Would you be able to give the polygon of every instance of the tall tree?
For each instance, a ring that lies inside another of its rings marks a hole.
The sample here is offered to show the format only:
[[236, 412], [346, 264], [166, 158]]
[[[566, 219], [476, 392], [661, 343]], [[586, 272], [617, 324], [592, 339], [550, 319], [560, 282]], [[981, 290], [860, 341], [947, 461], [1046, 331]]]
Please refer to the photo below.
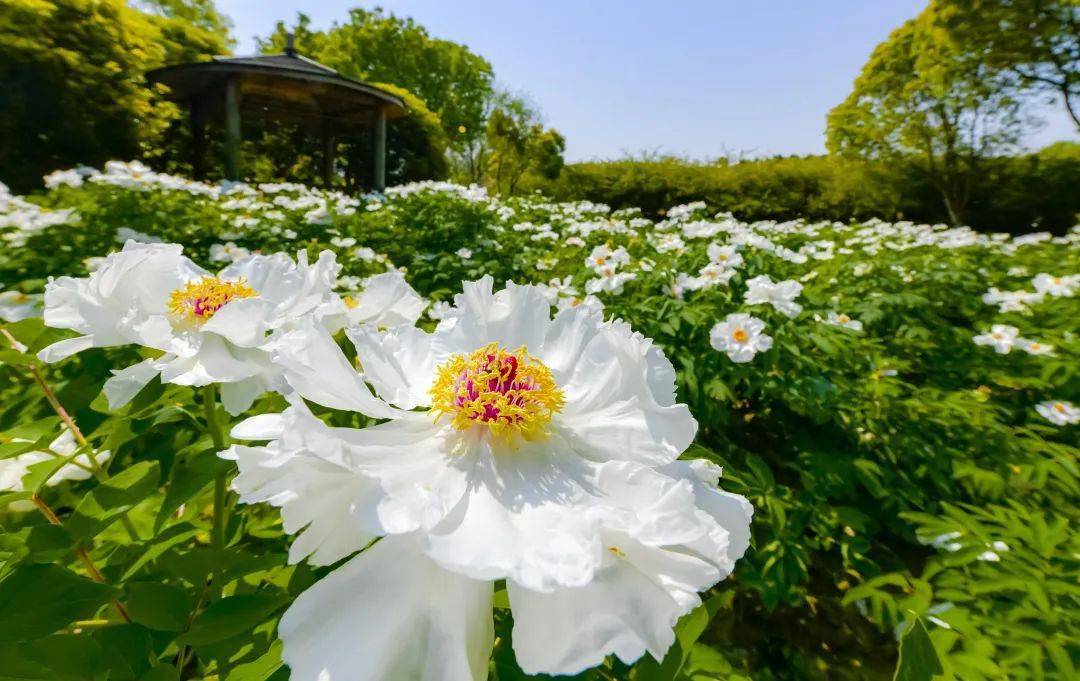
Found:
[[1021, 125], [1021, 110], [1013, 82], [956, 41], [945, 28], [933, 5], [894, 31], [886, 41], [877, 46], [855, 82], [853, 92], [827, 115], [827, 144], [831, 153], [898, 164], [913, 163], [924, 172], [941, 196], [952, 224], [962, 224], [964, 212], [983, 159], [1015, 148]]
[[146, 86], [143, 76], [146, 70], [168, 63], [203, 58], [226, 50], [224, 34], [205, 30], [182, 19], [141, 12], [121, 0], [3, 0], [0, 4], [0, 140], [0, 179], [22, 192], [39, 183], [41, 175], [55, 169], [80, 164], [99, 164], [112, 158], [133, 158], [157, 143], [176, 109], [159, 101], [154, 90]]
[[968, 50], [981, 56], [990, 67], [995, 68], [1014, 78], [1019, 86], [1030, 91], [1048, 93], [1059, 99], [1076, 126], [1080, 130], [1080, 0], [934, 0], [934, 10], [953, 38]]
[[262, 51], [279, 52], [284, 48], [287, 33], [294, 33], [298, 51], [338, 70], [343, 75], [367, 81], [389, 83], [404, 88], [418, 97], [438, 116], [450, 143], [472, 139], [483, 133], [486, 104], [493, 92], [493, 72], [490, 63], [461, 44], [435, 38], [410, 18], [400, 17], [377, 8], [371, 10], [357, 8], [350, 10], [348, 19], [324, 31], [312, 30], [307, 15], [300, 14], [291, 27], [280, 21], [271, 35], [259, 43]]
[[486, 158], [481, 158], [488, 184], [498, 193], [513, 194], [526, 173], [532, 172], [542, 177], [552, 179], [558, 175], [564, 164], [562, 154], [565, 148], [565, 139], [556, 130], [544, 128], [538, 109], [524, 98], [500, 92], [486, 124]]

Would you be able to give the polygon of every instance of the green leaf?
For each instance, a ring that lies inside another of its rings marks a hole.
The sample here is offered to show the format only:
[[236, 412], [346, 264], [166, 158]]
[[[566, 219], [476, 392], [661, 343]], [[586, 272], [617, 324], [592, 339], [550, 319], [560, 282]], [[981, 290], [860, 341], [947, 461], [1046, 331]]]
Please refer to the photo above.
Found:
[[102, 651], [100, 645], [88, 636], [73, 634], [57, 634], [26, 644], [22, 647], [23, 655], [49, 669], [54, 675], [50, 678], [79, 680], [90, 678], [100, 666]]
[[216, 449], [210, 449], [195, 455], [173, 468], [171, 479], [155, 521], [155, 529], [160, 529], [169, 516], [211, 482], [219, 472], [225, 472], [232, 468], [233, 464], [216, 456]]
[[185, 590], [179, 587], [153, 582], [137, 582], [126, 585], [127, 598], [125, 604], [132, 620], [150, 629], [169, 631], [182, 631], [186, 626], [192, 607], [191, 599]]
[[228, 597], [213, 603], [196, 619], [191, 629], [182, 639], [190, 645], [205, 645], [223, 641], [253, 629], [267, 619], [287, 601], [282, 596], [263, 594], [246, 594]]
[[899, 660], [893, 681], [930, 681], [934, 676], [943, 674], [944, 670], [933, 644], [921, 619], [917, 617], [902, 638], [900, 642]]
[[150, 631], [136, 624], [125, 624], [96, 630], [92, 636], [99, 644], [103, 651], [103, 667], [107, 670], [109, 680], [138, 679], [152, 667], [151, 659], [154, 654]]
[[180, 676], [179, 672], [174, 666], [168, 665], [159, 665], [152, 668], [140, 677], [139, 681], [180, 681]]
[[21, 352], [12, 349], [10, 350], [0, 350], [0, 364], [6, 364], [14, 366], [19, 366], [23, 367], [35, 365], [37, 362], [33, 355]]
[[119, 594], [117, 589], [79, 576], [57, 565], [25, 565], [17, 568], [0, 583], [0, 640], [28, 640], [48, 635], [77, 620], [87, 618]]
[[284, 666], [281, 658], [282, 642], [275, 641], [266, 653], [254, 661], [236, 666], [226, 677], [224, 681], [266, 681]]
[[733, 597], [733, 592], [726, 592], [716, 595], [680, 619], [675, 628], [676, 640], [665, 656], [662, 662], [658, 662], [651, 656], [644, 657], [635, 668], [634, 681], [672, 681], [677, 678], [695, 643], [704, 632], [712, 618], [725, 604], [729, 605]]
[[116, 476], [102, 483], [85, 496], [65, 523], [65, 527], [75, 539], [81, 541], [91, 538], [114, 521], [122, 514], [156, 490], [159, 477], [159, 464], [155, 461], [144, 461], [135, 464]]

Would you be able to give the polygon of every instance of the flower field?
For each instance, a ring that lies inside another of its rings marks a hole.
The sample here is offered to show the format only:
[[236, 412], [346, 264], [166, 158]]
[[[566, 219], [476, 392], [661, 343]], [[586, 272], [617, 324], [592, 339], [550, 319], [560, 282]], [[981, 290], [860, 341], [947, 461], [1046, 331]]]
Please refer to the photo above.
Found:
[[1080, 541], [1078, 537], [1080, 382], [1080, 231], [1015, 237], [913, 223], [743, 222], [695, 203], [669, 208], [659, 220], [593, 203], [552, 203], [541, 196], [495, 199], [476, 187], [420, 182], [357, 198], [292, 184], [207, 185], [153, 172], [134, 162], [50, 174], [45, 193], [22, 198], [0, 191], [0, 679], [284, 679], [481, 679], [563, 674], [584, 679], [887, 679], [918, 645], [948, 679], [1072, 679], [1080, 656]]

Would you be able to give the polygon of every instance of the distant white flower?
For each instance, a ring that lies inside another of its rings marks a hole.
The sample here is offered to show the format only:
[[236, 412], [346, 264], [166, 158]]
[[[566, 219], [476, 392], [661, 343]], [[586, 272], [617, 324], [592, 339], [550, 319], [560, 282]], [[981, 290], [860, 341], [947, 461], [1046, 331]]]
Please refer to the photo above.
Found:
[[1001, 558], [996, 552], [990, 550], [986, 550], [978, 555], [977, 558], [978, 560], [986, 562], [1000, 562]]
[[827, 324], [846, 328], [860, 332], [863, 328], [862, 322], [851, 318], [846, 314], [830, 311], [822, 321]]
[[39, 294], [28, 294], [17, 291], [2, 291], [0, 295], [0, 320], [7, 322], [14, 322], [33, 317], [41, 317], [43, 313], [43, 296]]
[[368, 247], [358, 247], [353, 250], [353, 255], [360, 260], [367, 262], [375, 261], [377, 259], [377, 255], [374, 250]]
[[434, 320], [442, 320], [448, 317], [453, 308], [451, 304], [445, 301], [437, 301], [433, 303], [428, 311], [428, 317]]
[[1016, 343], [1020, 348], [1030, 355], [1041, 356], [1054, 354], [1054, 346], [1041, 343], [1037, 341], [1023, 338], [1017, 338]]
[[1059, 426], [1074, 424], [1080, 422], [1080, 409], [1071, 403], [1064, 401], [1046, 401], [1036, 405], [1036, 410], [1039, 414], [1052, 423]]
[[1072, 297], [1080, 286], [1080, 275], [1073, 275], [1064, 277], [1051, 275], [1046, 273], [1040, 273], [1033, 278], [1032, 283], [1038, 293], [1050, 295], [1056, 297]]
[[991, 287], [982, 297], [983, 302], [989, 305], [998, 305], [999, 312], [1025, 312], [1029, 310], [1029, 305], [1040, 302], [1044, 297], [1042, 293], [1021, 290], [1013, 291], [1001, 291], [995, 287]]
[[163, 239], [134, 230], [128, 227], [121, 227], [117, 229], [116, 240], [121, 243], [126, 243], [129, 241], [146, 244], [161, 244]]
[[330, 243], [337, 248], [349, 248], [356, 245], [357, 241], [355, 237], [344, 237], [336, 236], [330, 239]]
[[973, 338], [976, 345], [993, 347], [996, 352], [1000, 354], [1008, 354], [1017, 343], [1019, 331], [1015, 326], [996, 324], [992, 326], [990, 331], [978, 335]]
[[664, 286], [664, 292], [675, 299], [682, 300], [687, 290], [688, 291], [696, 290], [697, 284], [696, 279], [685, 273], [679, 272], [676, 276], [668, 281]]
[[473, 254], [473, 250], [466, 248], [461, 248], [456, 251], [456, 255], [460, 258], [464, 260], [468, 260], [472, 258]]
[[[50, 444], [47, 451], [33, 451], [0, 460], [0, 491], [23, 491], [22, 479], [28, 473], [31, 466], [47, 461], [70, 457], [79, 449], [72, 432], [65, 428], [61, 434]], [[88, 479], [92, 474], [92, 465], [89, 455], [85, 453], [74, 457], [70, 462], [60, 467], [48, 480], [47, 486], [56, 486], [65, 481]], [[110, 458], [111, 452], [106, 450], [96, 454], [95, 458], [96, 464], [102, 464]], [[28, 510], [33, 508], [33, 504], [16, 502], [11, 504], [12, 510]]]
[[744, 302], [751, 305], [760, 304], [770, 304], [778, 311], [789, 317], [796, 317], [802, 310], [802, 306], [794, 301], [802, 294], [803, 285], [798, 281], [788, 280], [774, 283], [768, 275], [759, 275], [747, 281], [748, 289]]
[[1008, 552], [1011, 550], [1009, 545], [1003, 541], [998, 540], [993, 542], [992, 542], [991, 546], [995, 551], [1000, 552]]
[[585, 288], [587, 293], [594, 294], [601, 292], [608, 292], [616, 295], [621, 293], [625, 284], [630, 281], [635, 279], [637, 275], [631, 272], [618, 272], [614, 266], [606, 265], [595, 269], [597, 277], [586, 282]]
[[660, 234], [656, 239], [655, 247], [658, 253], [665, 253], [675, 251], [681, 251], [685, 249], [685, 243], [676, 233], [667, 233], [665, 234]]
[[209, 253], [210, 262], [234, 262], [247, 257], [251, 254], [248, 249], [241, 247], [230, 241], [224, 244], [219, 243], [211, 245]]
[[744, 313], [734, 313], [729, 315], [710, 330], [710, 344], [715, 349], [726, 353], [734, 363], [743, 363], [751, 361], [757, 353], [766, 351], [772, 347], [773, 341], [771, 337], [763, 333], [765, 326], [764, 321]]
[[114, 373], [103, 388], [112, 408], [124, 405], [157, 375], [166, 383], [199, 387], [220, 382], [223, 405], [234, 415], [246, 409], [256, 397], [280, 384], [280, 370], [271, 362], [269, 350], [273, 334], [288, 328], [307, 315], [319, 320], [341, 318], [345, 306], [332, 290], [338, 267], [332, 253], [325, 250], [314, 265], [308, 265], [306, 252], [300, 251], [297, 263], [284, 254], [255, 255], [229, 265], [215, 277], [182, 255], [179, 244], [139, 244], [129, 240], [122, 251], [113, 254], [87, 278], [59, 277], [46, 286], [44, 319], [47, 326], [74, 330], [83, 334], [45, 347], [38, 355], [41, 360], [52, 363], [89, 348], [135, 344], [159, 350], [163, 354]]
[[346, 309], [345, 314], [347, 325], [372, 324], [381, 327], [414, 324], [428, 304], [407, 282], [400, 272], [394, 270], [368, 278], [361, 293], [356, 296], [346, 296], [342, 299]]
[[707, 248], [707, 253], [711, 262], [719, 264], [726, 267], [737, 268], [743, 264], [743, 259], [742, 255], [738, 253], [737, 247], [732, 245], [722, 245], [715, 243], [710, 243]]
[[594, 247], [590, 254], [585, 260], [585, 265], [591, 268], [599, 274], [602, 269], [612, 270], [629, 263], [629, 255], [625, 248], [621, 246], [613, 250], [608, 245], [599, 245]]

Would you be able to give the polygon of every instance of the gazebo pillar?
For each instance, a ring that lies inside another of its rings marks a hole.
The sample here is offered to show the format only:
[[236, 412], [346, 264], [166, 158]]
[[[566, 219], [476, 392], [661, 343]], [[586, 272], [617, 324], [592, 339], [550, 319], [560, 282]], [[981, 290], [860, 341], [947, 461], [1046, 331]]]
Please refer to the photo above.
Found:
[[332, 188], [334, 173], [334, 166], [336, 142], [331, 120], [324, 119], [321, 124], [322, 154], [322, 176], [324, 188], [328, 189]]
[[386, 185], [386, 110], [380, 106], [376, 111], [373, 129], [373, 146], [374, 154], [373, 165], [374, 169], [373, 178], [374, 189], [382, 191]]
[[239, 180], [240, 176], [238, 156], [241, 132], [241, 121], [239, 105], [240, 94], [238, 90], [237, 81], [233, 76], [226, 81], [225, 90], [225, 137], [226, 178], [230, 180]]

